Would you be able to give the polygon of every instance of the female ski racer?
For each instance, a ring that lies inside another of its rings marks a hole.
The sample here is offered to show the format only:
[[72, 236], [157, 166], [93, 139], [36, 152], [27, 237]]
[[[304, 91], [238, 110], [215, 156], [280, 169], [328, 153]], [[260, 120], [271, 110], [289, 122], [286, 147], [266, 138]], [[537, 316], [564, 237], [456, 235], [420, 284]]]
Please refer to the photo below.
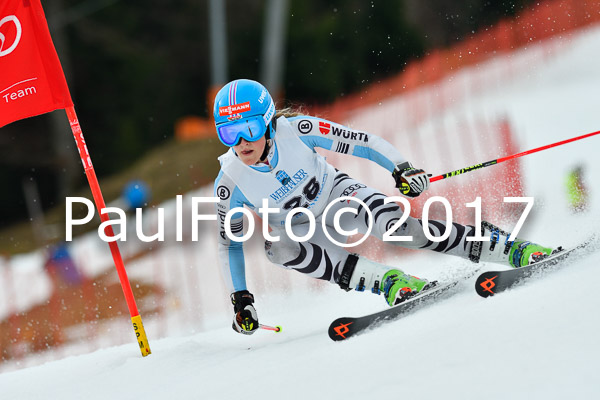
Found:
[[[215, 196], [219, 198], [217, 213], [220, 217], [218, 253], [223, 276], [231, 295], [234, 310], [233, 329], [240, 333], [251, 334], [259, 327], [253, 296], [246, 287], [243, 243], [229, 238], [243, 235], [243, 212], [233, 212], [229, 222], [223, 217], [232, 209], [245, 206], [260, 213], [265, 206], [276, 211], [267, 213], [269, 227], [273, 230], [265, 244], [266, 255], [270, 261], [286, 269], [292, 269], [338, 285], [345, 290], [366, 290], [383, 295], [390, 307], [436, 284], [410, 275], [399, 269], [377, 263], [356, 254], [352, 254], [336, 243], [345, 243], [346, 237], [337, 231], [357, 230], [362, 233], [367, 232], [369, 221], [367, 206], [373, 218], [371, 235], [380, 238], [403, 217], [403, 210], [394, 202], [385, 202], [385, 195], [337, 170], [315, 151], [316, 147], [368, 159], [389, 171], [395, 184], [402, 194], [410, 198], [418, 196], [429, 187], [429, 178], [423, 170], [415, 168], [388, 142], [369, 133], [353, 130], [330, 121], [305, 115], [292, 115], [284, 110], [277, 114], [271, 95], [259, 82], [241, 79], [228, 83], [215, 96], [214, 117], [219, 140], [230, 149], [219, 158], [221, 169], [215, 181]], [[450, 237], [440, 242], [429, 241], [423, 231], [423, 221], [409, 216], [391, 235], [412, 236], [412, 241], [392, 241], [396, 245], [413, 249], [427, 249], [477, 261], [502, 263], [517, 268], [551, 253], [552, 249], [519, 239], [509, 243], [509, 234], [486, 222], [482, 224], [480, 237], [490, 236], [489, 243], [465, 240], [476, 235], [475, 227], [452, 223]], [[446, 222], [431, 220], [428, 227], [432, 236], [439, 237], [446, 231]], [[285, 232], [286, 217], [292, 210], [291, 233]], [[335, 217], [337, 210], [350, 208], [354, 211]], [[309, 211], [316, 219], [312, 235]], [[338, 199], [345, 195], [362, 202]], [[227, 232], [225, 222], [229, 223]]]

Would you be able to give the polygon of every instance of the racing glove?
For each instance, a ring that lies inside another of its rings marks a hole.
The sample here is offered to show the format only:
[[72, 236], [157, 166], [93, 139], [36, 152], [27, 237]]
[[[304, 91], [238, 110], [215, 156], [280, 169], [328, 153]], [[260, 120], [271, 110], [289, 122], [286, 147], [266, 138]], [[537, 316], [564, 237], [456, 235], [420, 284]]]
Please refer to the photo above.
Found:
[[243, 291], [238, 291], [231, 294], [231, 299], [234, 309], [235, 314], [233, 320], [232, 327], [236, 332], [249, 335], [254, 333], [259, 327], [258, 319], [256, 310], [253, 305], [254, 299], [253, 295], [248, 290], [241, 290]]
[[428, 189], [430, 184], [429, 177], [423, 169], [415, 169], [410, 162], [405, 162], [397, 165], [392, 173], [396, 186], [403, 195], [413, 198], [418, 196], [423, 192]]

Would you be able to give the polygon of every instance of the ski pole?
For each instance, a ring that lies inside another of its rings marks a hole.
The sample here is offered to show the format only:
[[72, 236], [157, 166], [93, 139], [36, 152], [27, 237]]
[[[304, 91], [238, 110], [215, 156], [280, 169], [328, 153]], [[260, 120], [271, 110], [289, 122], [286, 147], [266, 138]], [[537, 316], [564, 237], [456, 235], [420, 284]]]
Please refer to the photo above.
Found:
[[259, 324], [259, 328], [261, 329], [273, 331], [277, 333], [281, 332], [282, 331], [282, 327], [278, 325], [274, 327], [262, 324]]
[[600, 133], [600, 131], [590, 133], [558, 142], [536, 148], [516, 154], [507, 156], [492, 160], [486, 162], [450, 172], [430, 178], [430, 182], [433, 182], [476, 170], [503, 162], [523, 156], [551, 148], [596, 135]]

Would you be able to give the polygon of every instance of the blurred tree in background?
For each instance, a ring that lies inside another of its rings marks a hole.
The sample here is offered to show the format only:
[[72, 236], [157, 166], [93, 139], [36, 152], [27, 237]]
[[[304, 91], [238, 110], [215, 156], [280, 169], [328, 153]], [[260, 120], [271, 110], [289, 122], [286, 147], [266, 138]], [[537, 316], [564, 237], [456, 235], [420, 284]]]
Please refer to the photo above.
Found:
[[[113, 174], [130, 165], [153, 148], [172, 139], [174, 121], [185, 115], [209, 116], [207, 93], [210, 83], [208, 0], [146, 1], [134, 0], [41, 0], [61, 59], [98, 176]], [[519, 12], [530, 0], [291, 0], [288, 19], [283, 82], [285, 99], [294, 103], [328, 103], [361, 87], [402, 71], [408, 61], [425, 53], [431, 48], [450, 45], [505, 16]], [[35, 178], [39, 185], [43, 205], [47, 208], [64, 202], [64, 193], [85, 184], [74, 144], [66, 145], [76, 162], [75, 179], [63, 179], [74, 167], [61, 156], [52, 132], [52, 116], [46, 115], [12, 124], [0, 130], [0, 184], [3, 189], [0, 225], [27, 217], [21, 179]], [[229, 79], [245, 77], [258, 80], [266, 6], [266, 0], [226, 1], [226, 9]], [[67, 124], [63, 134], [73, 143]], [[66, 120], [63, 110], [53, 118]], [[60, 182], [69, 187], [57, 191]]]

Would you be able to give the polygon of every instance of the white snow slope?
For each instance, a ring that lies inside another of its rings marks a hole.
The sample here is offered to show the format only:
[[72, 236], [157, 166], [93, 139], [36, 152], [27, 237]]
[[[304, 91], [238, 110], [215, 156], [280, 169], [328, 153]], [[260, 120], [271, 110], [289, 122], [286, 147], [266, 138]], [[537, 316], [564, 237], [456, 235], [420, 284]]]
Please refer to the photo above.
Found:
[[[229, 315], [220, 314], [208, 325], [217, 329], [150, 341], [153, 354], [142, 359], [135, 342], [0, 374], [0, 399], [168, 399], [340, 399], [379, 398], [458, 399], [482, 398], [489, 399], [520, 398], [526, 399], [600, 398], [600, 311], [600, 293], [595, 289], [600, 281], [600, 251], [529, 283], [489, 299], [480, 298], [473, 289], [474, 278], [464, 284], [455, 296], [350, 340], [334, 344], [327, 336], [327, 326], [339, 316], [355, 316], [385, 308], [382, 298], [368, 294], [346, 293], [331, 285], [262, 297], [257, 307], [262, 322], [284, 326], [282, 334], [260, 331], [249, 337], [236, 334], [230, 329]], [[595, 29], [569, 37], [550, 59], [533, 59], [527, 69], [516, 72], [514, 79], [487, 95], [471, 96], [461, 107], [480, 107], [507, 115], [516, 128], [522, 150], [542, 145], [600, 129], [598, 94], [600, 90], [600, 29]], [[597, 230], [600, 219], [600, 136], [594, 137], [525, 157], [524, 165], [527, 194], [544, 199], [536, 209], [535, 224], [527, 233], [533, 240], [552, 245], [572, 245]], [[578, 163], [584, 164], [591, 197], [590, 211], [574, 216], [567, 211], [562, 181], [567, 169]], [[410, 259], [410, 272], [434, 278], [474, 267], [466, 261], [424, 253]], [[486, 73], [481, 65], [475, 73]], [[484, 270], [495, 266], [482, 264]]]

